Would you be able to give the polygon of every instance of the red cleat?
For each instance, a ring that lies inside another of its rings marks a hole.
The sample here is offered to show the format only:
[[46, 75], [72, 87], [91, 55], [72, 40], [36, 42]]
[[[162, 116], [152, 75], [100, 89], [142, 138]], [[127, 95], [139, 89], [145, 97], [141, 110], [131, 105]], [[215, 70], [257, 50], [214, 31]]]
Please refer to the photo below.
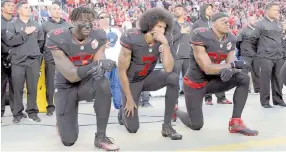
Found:
[[220, 104], [232, 104], [232, 102], [226, 99], [222, 101], [218, 101], [217, 103]]
[[243, 121], [242, 122], [241, 118], [231, 118], [229, 122], [229, 132], [232, 133], [238, 133], [248, 136], [254, 136], [258, 135], [258, 131], [256, 130], [252, 130], [248, 128], [247, 128]]
[[176, 122], [177, 119], [176, 112], [178, 110], [178, 106], [176, 104], [172, 117], [172, 122]]
[[207, 100], [205, 101], [206, 105], [213, 105], [212, 100]]

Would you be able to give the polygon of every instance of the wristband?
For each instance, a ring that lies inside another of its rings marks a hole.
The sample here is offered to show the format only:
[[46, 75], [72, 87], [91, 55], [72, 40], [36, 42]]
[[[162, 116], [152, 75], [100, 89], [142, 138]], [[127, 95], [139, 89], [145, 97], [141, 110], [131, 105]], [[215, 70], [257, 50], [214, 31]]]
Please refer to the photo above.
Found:
[[99, 65], [102, 63], [99, 61], [95, 62], [93, 62], [90, 64], [82, 66], [77, 67], [77, 74], [81, 80], [82, 79], [85, 78], [88, 74], [87, 75], [88, 71], [89, 71], [94, 67]]

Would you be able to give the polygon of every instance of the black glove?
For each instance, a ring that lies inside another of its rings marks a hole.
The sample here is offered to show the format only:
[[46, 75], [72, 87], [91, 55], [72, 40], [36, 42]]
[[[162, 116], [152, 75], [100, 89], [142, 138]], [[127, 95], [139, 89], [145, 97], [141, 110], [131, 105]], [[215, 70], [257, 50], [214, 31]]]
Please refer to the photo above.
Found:
[[249, 63], [245, 62], [247, 61], [240, 60], [238, 61], [234, 61], [230, 63], [232, 68], [241, 69], [250, 69], [250, 67]]
[[97, 80], [101, 79], [104, 75], [105, 71], [103, 70], [101, 66], [98, 65], [93, 67], [87, 72], [87, 75], [92, 75], [92, 77], [96, 80]]
[[223, 82], [226, 82], [230, 80], [235, 72], [234, 71], [233, 69], [229, 69], [225, 68], [226, 69], [222, 69], [219, 73], [220, 73], [220, 77]]
[[98, 61], [100, 62], [99, 65], [101, 64], [102, 69], [108, 72], [111, 72], [113, 68], [117, 67], [116, 66], [116, 62], [112, 60], [109, 59], [106, 59]]

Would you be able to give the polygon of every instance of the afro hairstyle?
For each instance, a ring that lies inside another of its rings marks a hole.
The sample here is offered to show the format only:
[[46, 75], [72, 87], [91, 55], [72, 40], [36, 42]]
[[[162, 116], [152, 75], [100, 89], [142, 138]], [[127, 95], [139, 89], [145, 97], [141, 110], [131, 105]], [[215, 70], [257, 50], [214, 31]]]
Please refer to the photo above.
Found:
[[152, 30], [159, 21], [162, 21], [166, 23], [166, 29], [165, 33], [172, 33], [174, 26], [174, 19], [172, 15], [166, 10], [162, 8], [150, 8], [152, 9], [147, 9], [142, 15], [139, 20], [139, 22], [140, 30], [144, 33], [146, 33]]

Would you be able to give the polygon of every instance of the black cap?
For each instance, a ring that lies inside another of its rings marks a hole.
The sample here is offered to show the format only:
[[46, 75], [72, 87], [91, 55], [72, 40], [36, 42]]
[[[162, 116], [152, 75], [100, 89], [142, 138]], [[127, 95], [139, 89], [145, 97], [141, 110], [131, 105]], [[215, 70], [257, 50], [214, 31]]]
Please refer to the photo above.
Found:
[[226, 13], [222, 12], [221, 12], [214, 14], [211, 19], [212, 22], [214, 22], [219, 19], [225, 17], [229, 17]]

